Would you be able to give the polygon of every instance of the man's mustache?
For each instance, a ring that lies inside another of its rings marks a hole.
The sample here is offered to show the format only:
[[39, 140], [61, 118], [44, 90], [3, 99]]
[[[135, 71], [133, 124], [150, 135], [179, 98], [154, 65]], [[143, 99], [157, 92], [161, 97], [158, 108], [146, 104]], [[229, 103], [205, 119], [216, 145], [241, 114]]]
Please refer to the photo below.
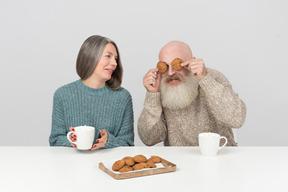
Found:
[[182, 81], [182, 77], [178, 75], [171, 75], [173, 76], [169, 76], [165, 77], [165, 82], [167, 82], [167, 83], [172, 80], [178, 80]]

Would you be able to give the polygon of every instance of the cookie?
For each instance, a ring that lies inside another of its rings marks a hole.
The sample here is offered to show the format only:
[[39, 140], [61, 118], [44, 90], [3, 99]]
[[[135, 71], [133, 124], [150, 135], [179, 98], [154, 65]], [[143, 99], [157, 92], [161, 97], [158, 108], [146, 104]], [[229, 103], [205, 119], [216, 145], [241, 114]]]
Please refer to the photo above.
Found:
[[167, 64], [165, 62], [161, 61], [160, 60], [157, 64], [157, 66], [159, 73], [163, 73], [162, 74], [166, 72], [167, 70]]
[[124, 166], [124, 167], [119, 170], [119, 172], [123, 172], [122, 173], [124, 172], [133, 171], [133, 168], [127, 165]]
[[150, 168], [156, 168], [156, 166], [154, 162], [150, 159], [147, 161], [147, 166]]
[[146, 163], [147, 162], [147, 158], [145, 156], [141, 155], [137, 155], [133, 157], [133, 160], [137, 163]]
[[144, 168], [144, 165], [142, 164], [136, 164], [133, 166], [133, 170], [140, 170]]
[[145, 167], [143, 168], [150, 168], [150, 166], [146, 163], [138, 163], [141, 164]]
[[125, 166], [125, 161], [123, 160], [119, 160], [117, 161], [113, 164], [112, 169], [114, 171], [118, 171]]
[[150, 156], [152, 157], [148, 159], [150, 160], [154, 163], [160, 163], [161, 162], [161, 158], [158, 156]]
[[180, 71], [182, 68], [181, 63], [183, 63], [183, 60], [179, 58], [177, 58], [173, 60], [172, 63], [172, 68], [177, 71]]
[[121, 160], [124, 160], [126, 165], [131, 166], [132, 166], [136, 163], [135, 162], [132, 157], [126, 156], [128, 157], [125, 157]]

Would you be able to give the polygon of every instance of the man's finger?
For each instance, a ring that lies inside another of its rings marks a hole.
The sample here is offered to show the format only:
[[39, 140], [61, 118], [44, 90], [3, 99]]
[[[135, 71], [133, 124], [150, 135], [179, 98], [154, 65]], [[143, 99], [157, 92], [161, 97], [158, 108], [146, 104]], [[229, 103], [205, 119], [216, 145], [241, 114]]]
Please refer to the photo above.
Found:
[[186, 61], [182, 63], [181, 62], [181, 66], [185, 67], [189, 65], [190, 61]]

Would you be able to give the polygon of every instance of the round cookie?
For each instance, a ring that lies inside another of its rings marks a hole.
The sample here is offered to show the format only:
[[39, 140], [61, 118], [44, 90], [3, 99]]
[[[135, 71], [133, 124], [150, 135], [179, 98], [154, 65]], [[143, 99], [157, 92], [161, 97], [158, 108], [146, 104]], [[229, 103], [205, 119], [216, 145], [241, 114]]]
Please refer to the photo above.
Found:
[[114, 171], [118, 171], [125, 166], [125, 161], [123, 160], [119, 160], [117, 161], [113, 164], [112, 169]]
[[177, 58], [173, 60], [172, 63], [172, 68], [177, 71], [180, 71], [182, 68], [181, 63], [183, 63], [183, 60], [179, 58]]
[[133, 168], [127, 165], [124, 166], [124, 167], [119, 170], [119, 172], [123, 172], [122, 173], [124, 172], [133, 171]]
[[162, 74], [166, 72], [167, 70], [167, 64], [165, 62], [161, 61], [160, 60], [157, 64], [157, 66], [159, 73], [163, 73]]
[[133, 170], [140, 170], [144, 168], [144, 165], [142, 164], [136, 164], [133, 166]]
[[124, 160], [126, 164], [126, 165], [131, 166], [132, 166], [136, 163], [135, 162], [132, 157], [126, 156], [128, 157], [125, 157], [121, 160]]
[[160, 163], [161, 162], [161, 158], [158, 156], [150, 156], [152, 157], [148, 159], [150, 160], [154, 163]]
[[141, 155], [137, 155], [133, 157], [133, 160], [137, 163], [146, 163], [147, 162], [147, 158], [145, 156]]
[[147, 164], [149, 163], [138, 163], [141, 164], [145, 167], [143, 168], [149, 168], [151, 167]]
[[156, 168], [156, 166], [152, 160], [150, 158], [147, 162], [147, 166], [150, 168]]

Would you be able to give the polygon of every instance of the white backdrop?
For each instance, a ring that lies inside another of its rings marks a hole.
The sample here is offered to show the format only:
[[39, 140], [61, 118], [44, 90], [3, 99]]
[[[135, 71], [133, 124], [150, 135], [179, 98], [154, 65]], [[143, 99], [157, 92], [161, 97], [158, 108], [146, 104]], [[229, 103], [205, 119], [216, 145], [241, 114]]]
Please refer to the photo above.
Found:
[[146, 91], [142, 83], [143, 75], [158, 62], [158, 51], [167, 41], [178, 40], [184, 41], [190, 45], [194, 56], [203, 58], [206, 66], [221, 71], [231, 82], [234, 90], [245, 102], [247, 106], [247, 117], [244, 126], [237, 131], [239, 145], [288, 145], [288, 128], [287, 124], [288, 106], [287, 74], [288, 28], [287, 0], [243, 0], [239, 1], [225, 0], [203, 0], [199, 1], [187, 0], [136, 1], [130, 0], [113, 1], [81, 0], [51, 0], [47, 1], [35, 0], [0, 0], [0, 67], [1, 96], [0, 103], [0, 120], [1, 126], [0, 145], [49, 145], [48, 140], [51, 128], [51, 118], [53, 93], [58, 87], [78, 79], [75, 68], [77, 54], [84, 40], [91, 35], [98, 34], [109, 37], [118, 44], [124, 69], [123, 87], [129, 90], [133, 98], [135, 128], [135, 145], [144, 145], [138, 137], [137, 132], [137, 120], [141, 112]]

